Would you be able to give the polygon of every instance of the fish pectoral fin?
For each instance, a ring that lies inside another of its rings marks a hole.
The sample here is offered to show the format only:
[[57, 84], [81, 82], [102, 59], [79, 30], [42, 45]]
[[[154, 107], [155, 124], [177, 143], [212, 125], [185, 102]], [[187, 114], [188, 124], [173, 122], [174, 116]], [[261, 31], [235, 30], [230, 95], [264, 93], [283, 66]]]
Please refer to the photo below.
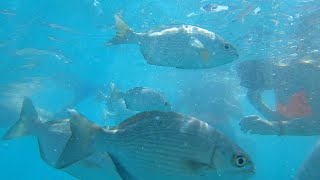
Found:
[[191, 37], [189, 43], [192, 47], [196, 48], [201, 49], [205, 48], [201, 41], [197, 38], [195, 37]]
[[191, 170], [192, 171], [197, 171], [205, 168], [208, 169], [213, 169], [215, 168], [211, 165], [206, 163], [200, 162], [193, 160], [188, 160], [184, 161], [184, 166]]
[[208, 50], [206, 48], [202, 48], [204, 49], [201, 49], [199, 53], [200, 53], [200, 56], [203, 61], [207, 61], [209, 59], [209, 55], [210, 55]]
[[121, 178], [123, 180], [137, 180], [126, 168], [119, 160], [116, 156], [109, 153], [108, 154], [113, 163], [115, 167], [117, 172]]
[[186, 68], [181, 66], [177, 66], [176, 69], [188, 69]]
[[145, 48], [140, 48], [140, 51], [142, 54], [147, 63], [153, 65], [154, 63], [153, 59], [152, 58], [149, 54]]

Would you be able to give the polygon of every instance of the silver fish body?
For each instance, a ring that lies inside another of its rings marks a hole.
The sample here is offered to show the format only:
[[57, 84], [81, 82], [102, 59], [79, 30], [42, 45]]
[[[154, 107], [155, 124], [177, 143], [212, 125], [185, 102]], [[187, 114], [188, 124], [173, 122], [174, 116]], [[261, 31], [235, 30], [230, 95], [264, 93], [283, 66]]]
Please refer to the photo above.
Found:
[[158, 92], [150, 88], [142, 87], [138, 87], [131, 89], [124, 94], [126, 95], [122, 98], [125, 100], [126, 106], [129, 109], [142, 112], [145, 111], [159, 110], [166, 111], [171, 110], [171, 106], [165, 96]]
[[166, 97], [162, 93], [155, 90], [151, 88], [145, 87], [136, 87], [131, 89], [126, 92], [123, 92], [119, 89], [118, 89], [114, 83], [110, 83], [111, 89], [111, 95], [106, 98], [107, 104], [107, 106], [109, 106], [114, 102], [122, 98], [125, 102], [126, 108], [133, 111], [143, 112], [146, 111], [170, 111], [171, 109], [171, 105]]
[[[172, 112], [158, 112], [157, 111], [140, 113], [128, 119], [113, 129], [104, 130], [93, 124], [84, 117], [73, 111], [72, 124], [72, 137], [65, 149], [58, 162], [58, 167], [62, 167], [71, 164], [93, 152], [107, 152], [112, 158], [121, 177], [132, 177], [128, 179], [174, 179], [178, 178], [189, 179], [209, 179], [214, 177], [226, 175], [245, 175], [254, 173], [254, 165], [249, 156], [239, 147], [222, 134], [204, 122], [197, 119]], [[82, 152], [75, 154], [71, 152], [76, 149], [82, 149]], [[79, 132], [87, 132], [86, 135]], [[84, 148], [87, 146], [95, 148]]]
[[239, 58], [239, 56], [235, 47], [226, 41], [220, 36], [212, 32], [202, 28], [190, 25], [177, 25], [165, 26], [143, 33], [136, 33], [123, 22], [119, 16], [115, 16], [116, 21], [117, 35], [107, 45], [131, 43], [139, 44], [141, 52], [148, 63], [153, 65], [174, 67], [182, 69], [205, 69], [219, 66], [230, 63]]
[[319, 168], [320, 164], [319, 160], [320, 156], [320, 143], [318, 142], [313, 149], [311, 153], [307, 157], [298, 170], [296, 174], [294, 179], [297, 180], [316, 180], [320, 179], [320, 175]]

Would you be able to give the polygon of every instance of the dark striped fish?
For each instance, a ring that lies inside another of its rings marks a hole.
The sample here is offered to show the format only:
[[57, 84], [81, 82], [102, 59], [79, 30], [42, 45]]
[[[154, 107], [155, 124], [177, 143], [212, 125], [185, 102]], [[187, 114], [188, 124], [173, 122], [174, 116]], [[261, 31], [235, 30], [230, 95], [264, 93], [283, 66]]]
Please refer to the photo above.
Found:
[[72, 135], [56, 166], [62, 168], [78, 161], [94, 152], [103, 152], [109, 154], [119, 174], [122, 179], [136, 179], [140, 180], [157, 179], [210, 179], [230, 175], [241, 175], [248, 176], [254, 173], [255, 167], [248, 154], [222, 134], [204, 122], [197, 119], [173, 112], [158, 112], [156, 111], [140, 113], [128, 119], [116, 127], [108, 130], [100, 128], [75, 111], [71, 111], [71, 124]]
[[187, 25], [177, 25], [165, 26], [143, 33], [135, 33], [120, 17], [115, 15], [117, 35], [106, 45], [125, 44], [131, 43], [135, 44], [139, 44], [141, 52], [148, 63], [153, 65], [174, 67], [184, 69], [203, 69], [217, 67], [232, 62], [238, 58], [238, 53], [235, 47], [234, 47], [220, 36], [210, 31], [195, 26]]

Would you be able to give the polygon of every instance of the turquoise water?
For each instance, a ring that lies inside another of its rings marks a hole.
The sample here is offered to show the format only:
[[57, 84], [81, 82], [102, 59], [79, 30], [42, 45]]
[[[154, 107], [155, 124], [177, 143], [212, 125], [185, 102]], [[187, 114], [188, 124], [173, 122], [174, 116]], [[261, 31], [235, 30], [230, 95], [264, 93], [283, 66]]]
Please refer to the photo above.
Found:
[[[124, 91], [137, 86], [151, 87], [164, 93], [169, 99], [174, 111], [194, 116], [221, 130], [249, 153], [256, 165], [256, 174], [250, 179], [292, 179], [306, 156], [312, 148], [318, 137], [286, 137], [251, 135], [242, 133], [238, 124], [241, 118], [239, 114], [232, 116], [224, 111], [228, 106], [220, 102], [211, 107], [208, 99], [224, 98], [241, 110], [243, 115], [259, 114], [250, 104], [246, 97], [246, 89], [240, 86], [235, 67], [240, 61], [255, 59], [270, 59], [285, 62], [302, 57], [311, 52], [310, 48], [318, 47], [317, 42], [313, 42], [318, 32], [314, 30], [305, 37], [307, 31], [314, 28], [313, 24], [319, 23], [318, 2], [309, 0], [272, 0], [242, 1], [238, 0], [222, 1], [176, 0], [81, 0], [64, 1], [60, 0], [45, 1], [23, 0], [0, 1], [0, 69], [2, 73], [0, 80], [0, 133], [4, 133], [19, 117], [22, 100], [24, 96], [30, 97], [39, 110], [43, 110], [47, 117], [57, 112], [74, 98], [81, 99], [74, 107], [91, 120], [102, 126], [116, 124], [116, 119], [105, 120], [106, 107], [104, 102], [97, 101], [98, 92], [110, 93], [109, 83], [113, 82]], [[202, 70], [188, 70], [150, 65], [146, 63], [138, 45], [132, 44], [105, 46], [106, 42], [115, 36], [114, 14], [120, 14], [129, 26], [137, 32], [144, 32], [158, 26], [170, 24], [188, 24], [204, 28], [219, 34], [237, 47], [240, 57], [236, 62], [215, 68]], [[74, 179], [73, 177], [48, 165], [40, 159], [37, 141], [34, 137], [29, 136], [10, 141], [0, 141], [0, 179]], [[200, 9], [209, 2], [229, 8], [216, 12], [206, 12]], [[269, 105], [275, 106], [273, 92], [267, 92], [264, 98]], [[305, 44], [299, 44], [300, 38], [305, 38]]]

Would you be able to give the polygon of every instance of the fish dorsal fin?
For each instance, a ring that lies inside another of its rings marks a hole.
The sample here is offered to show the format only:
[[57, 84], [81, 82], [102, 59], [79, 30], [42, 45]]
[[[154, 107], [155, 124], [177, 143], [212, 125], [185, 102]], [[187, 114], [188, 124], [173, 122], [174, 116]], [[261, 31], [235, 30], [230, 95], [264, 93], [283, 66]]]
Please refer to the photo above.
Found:
[[153, 113], [155, 112], [142, 112], [137, 114], [136, 114], [125, 120], [116, 127], [118, 129], [122, 129], [130, 125], [134, 124], [138, 121], [144, 117], [148, 116]]
[[123, 180], [137, 180], [123, 165], [116, 156], [112, 155], [113, 154], [109, 154], [109, 156], [113, 163], [115, 167], [117, 172], [121, 178]]

